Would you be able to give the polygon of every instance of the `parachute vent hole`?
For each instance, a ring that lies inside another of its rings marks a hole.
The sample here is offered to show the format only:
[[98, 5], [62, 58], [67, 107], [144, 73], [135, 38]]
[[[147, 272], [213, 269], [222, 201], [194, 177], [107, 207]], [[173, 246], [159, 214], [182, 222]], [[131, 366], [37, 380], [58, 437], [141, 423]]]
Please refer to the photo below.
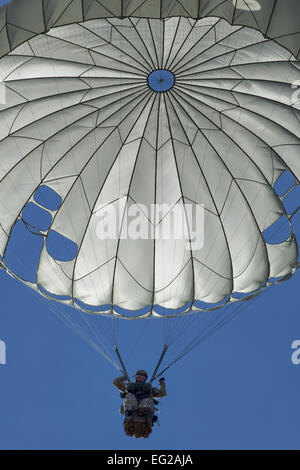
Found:
[[176, 309], [170, 309], [159, 305], [155, 305], [154, 308], [155, 313], [157, 313], [161, 315], [165, 315], [176, 314], [174, 315], [182, 313], [187, 310], [191, 310], [190, 309], [192, 305], [192, 302], [190, 302], [181, 307]]
[[282, 243], [288, 239], [290, 237], [291, 233], [291, 229], [290, 224], [288, 219], [284, 214], [283, 216], [279, 218], [276, 222], [269, 227], [263, 232], [264, 240], [269, 244], [273, 244], [273, 245]]
[[130, 316], [134, 317], [144, 315], [150, 312], [151, 311], [151, 307], [150, 305], [145, 307], [141, 309], [135, 310], [129, 310], [116, 305], [114, 305], [114, 311], [121, 315], [129, 317]]
[[56, 295], [48, 291], [40, 284], [37, 285], [37, 286], [40, 292], [43, 294], [56, 300], [63, 301], [67, 301], [71, 300], [71, 298], [70, 296], [60, 295]]
[[77, 299], [74, 299], [75, 304], [82, 309], [88, 311], [97, 313], [97, 312], [101, 313], [102, 312], [107, 312], [107, 310], [110, 310], [111, 306], [110, 304], [96, 305], [98, 306], [92, 305], [90, 305], [83, 302], [76, 298]]
[[274, 284], [285, 280], [286, 278], [286, 276], [282, 276], [280, 277], [275, 277], [269, 278], [268, 283], [269, 284]]
[[161, 92], [165, 92], [169, 90], [173, 87], [175, 82], [175, 78], [173, 73], [167, 70], [163, 69], [159, 69], [151, 72], [148, 76], [148, 84], [150, 88], [154, 91], [161, 93]]
[[287, 170], [288, 171], [284, 171], [281, 175], [276, 181], [273, 187], [278, 196], [282, 196], [288, 192], [291, 187], [295, 184], [295, 178], [293, 174], [289, 171]]
[[194, 302], [194, 307], [203, 310], [208, 310], [220, 307], [220, 306], [224, 305], [228, 302], [229, 298], [229, 296], [226, 296], [225, 298], [218, 302], [214, 303], [202, 302], [204, 301], [196, 300]]
[[34, 195], [34, 198], [35, 202], [49, 210], [53, 211], [57, 211], [61, 205], [62, 201], [62, 199], [60, 195], [55, 191], [49, 187], [44, 185], [41, 185], [37, 190]]
[[18, 220], [12, 230], [8, 243], [5, 256], [5, 263], [8, 269], [17, 276], [26, 281], [36, 283], [38, 266], [41, 252], [43, 246], [44, 238], [43, 236], [37, 236], [29, 231], [25, 224], [22, 220]]
[[53, 258], [58, 261], [72, 261], [76, 256], [78, 251], [78, 247], [76, 243], [57, 232], [52, 229], [47, 236], [46, 245], [49, 255]]
[[284, 207], [288, 214], [292, 214], [298, 207], [299, 209], [300, 193], [300, 185], [298, 184], [299, 185], [295, 185], [293, 189], [287, 194], [283, 201]]
[[43, 231], [47, 231], [50, 226], [52, 221], [52, 217], [50, 213], [30, 201], [23, 210], [22, 215], [22, 219], [33, 228]]
[[259, 288], [253, 291], [247, 292], [246, 293], [240, 292], [233, 292], [231, 297], [234, 299], [240, 300], [244, 300], [249, 299], [254, 296], [254, 295], [259, 293], [264, 286], [266, 284], [262, 284]]

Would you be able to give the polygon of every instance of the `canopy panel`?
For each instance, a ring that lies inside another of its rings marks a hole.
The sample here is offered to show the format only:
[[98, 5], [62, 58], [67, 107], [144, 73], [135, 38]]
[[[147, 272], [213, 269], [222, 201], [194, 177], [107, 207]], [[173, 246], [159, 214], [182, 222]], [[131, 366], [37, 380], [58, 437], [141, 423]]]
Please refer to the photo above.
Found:
[[9, 4], [0, 8], [0, 56], [4, 55], [27, 40], [54, 27], [95, 19], [116, 17], [157, 18], [161, 19], [176, 16], [181, 16], [196, 19], [208, 17], [220, 17], [235, 25], [242, 25], [257, 29], [265, 36], [275, 40], [288, 49], [298, 58], [300, 53], [300, 31], [299, 27], [300, 5], [299, 0], [237, 0], [12, 0]]
[[[285, 209], [284, 198], [275, 191], [276, 182], [287, 171], [295, 179], [289, 193], [298, 185], [300, 177], [300, 111], [293, 104], [293, 85], [299, 77], [299, 63], [291, 52], [254, 29], [230, 24], [219, 16], [232, 13], [241, 19], [247, 10], [235, 11], [231, 2], [222, 2], [218, 16], [194, 20], [192, 16], [210, 15], [206, 5], [220, 2], [201, 2], [198, 15], [198, 2], [191, 1], [191, 18], [175, 17], [167, 19], [117, 18], [112, 16], [147, 16], [156, 2], [122, 2], [123, 12], [119, 11], [120, 2], [47, 2], [31, 1], [36, 15], [33, 29], [31, 14], [16, 1], [7, 9], [7, 22], [2, 32], [9, 31], [10, 53], [0, 59], [0, 72], [5, 94], [0, 113], [0, 253], [4, 267], [36, 289], [86, 310], [99, 306], [102, 313], [128, 316], [120, 309], [140, 311], [139, 317], [162, 315], [154, 307], [166, 308], [169, 315], [200, 309], [199, 302], [214, 304], [238, 300], [236, 293], [253, 296], [275, 279], [287, 279], [298, 266], [298, 246], [292, 223], [293, 212]], [[11, 237], [20, 223], [34, 236], [42, 237], [35, 280], [26, 279], [10, 268], [8, 258]], [[290, 230], [285, 237], [275, 243], [265, 238], [265, 232], [284, 217]], [[160, 16], [184, 15], [177, 2], [163, 2]], [[274, 11], [283, 3], [279, 1], [269, 10], [268, 31], [273, 31]], [[21, 20], [25, 32], [21, 38], [19, 24]], [[102, 14], [112, 18], [99, 19]], [[43, 22], [39, 25], [39, 11]]]

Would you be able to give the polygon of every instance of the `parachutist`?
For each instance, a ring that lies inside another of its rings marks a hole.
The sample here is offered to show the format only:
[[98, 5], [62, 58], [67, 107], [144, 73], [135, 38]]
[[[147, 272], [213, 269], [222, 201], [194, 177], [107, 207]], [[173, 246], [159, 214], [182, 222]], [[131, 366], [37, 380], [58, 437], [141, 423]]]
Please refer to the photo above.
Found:
[[159, 381], [160, 388], [152, 387], [151, 382], [147, 382], [148, 375], [146, 371], [142, 370], [138, 370], [135, 374], [134, 378], [134, 382], [126, 382], [126, 376], [117, 377], [113, 382], [113, 384], [121, 393], [121, 398], [125, 398], [124, 399], [119, 412], [125, 416], [123, 425], [126, 435], [137, 438], [143, 438], [148, 437], [152, 430], [152, 426], [157, 420], [157, 416], [155, 416], [155, 406], [159, 402], [154, 398], [159, 398], [166, 397], [166, 390], [165, 379], [161, 378]]

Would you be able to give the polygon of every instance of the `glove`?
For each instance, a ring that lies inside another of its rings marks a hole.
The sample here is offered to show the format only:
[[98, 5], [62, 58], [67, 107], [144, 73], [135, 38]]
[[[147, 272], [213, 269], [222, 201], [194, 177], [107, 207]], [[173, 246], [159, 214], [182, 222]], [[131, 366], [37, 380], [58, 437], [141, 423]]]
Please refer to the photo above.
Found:
[[159, 379], [159, 383], [166, 380], [165, 379], [164, 377], [163, 377]]

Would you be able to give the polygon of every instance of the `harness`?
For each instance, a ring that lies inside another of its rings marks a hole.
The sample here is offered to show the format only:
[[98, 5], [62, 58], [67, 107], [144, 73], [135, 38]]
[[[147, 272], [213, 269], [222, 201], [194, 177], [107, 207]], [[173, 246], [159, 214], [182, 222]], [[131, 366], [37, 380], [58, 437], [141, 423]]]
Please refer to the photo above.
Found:
[[152, 386], [150, 383], [140, 382], [129, 382], [126, 387], [127, 393], [131, 393], [135, 395], [135, 396], [138, 401], [142, 400], [146, 398], [150, 398], [152, 393]]
[[[120, 396], [123, 400], [127, 395], [129, 393], [133, 394], [138, 402], [144, 399], [150, 398], [154, 401], [154, 405], [158, 405], [159, 401], [154, 399], [152, 395], [152, 387], [151, 383], [141, 382], [129, 382], [126, 386], [126, 392], [121, 392]], [[126, 419], [130, 418], [134, 418], [134, 420], [152, 418], [152, 427], [156, 421], [158, 425], [158, 418], [148, 409], [142, 408], [134, 412], [130, 411], [126, 415]], [[124, 414], [122, 410], [120, 414]], [[154, 409], [157, 410], [157, 408]]]

